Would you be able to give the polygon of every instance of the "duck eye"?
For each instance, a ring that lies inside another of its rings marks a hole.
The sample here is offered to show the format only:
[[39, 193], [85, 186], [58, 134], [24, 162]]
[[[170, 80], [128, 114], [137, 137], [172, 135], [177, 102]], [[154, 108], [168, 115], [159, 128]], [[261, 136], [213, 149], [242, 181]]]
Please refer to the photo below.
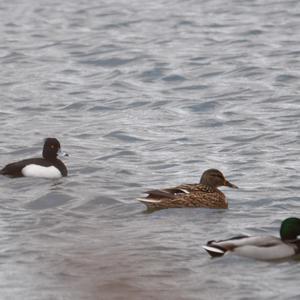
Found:
[[54, 145], [49, 146], [53, 149], [54, 149]]

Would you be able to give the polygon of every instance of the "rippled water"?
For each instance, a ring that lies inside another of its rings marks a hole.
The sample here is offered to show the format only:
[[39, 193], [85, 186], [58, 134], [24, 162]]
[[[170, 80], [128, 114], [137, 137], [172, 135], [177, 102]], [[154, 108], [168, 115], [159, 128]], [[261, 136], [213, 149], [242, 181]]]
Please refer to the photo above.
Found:
[[[0, 3], [1, 61], [0, 118], [1, 134], [0, 149], [2, 166], [11, 161], [40, 154], [44, 137], [56, 136], [70, 156], [65, 160], [71, 176], [57, 181], [1, 178], [0, 227], [1, 299], [275, 299], [299, 299], [299, 263], [295, 260], [276, 263], [260, 262], [228, 256], [221, 259], [211, 260], [201, 248], [208, 239], [228, 237], [238, 233], [277, 235], [280, 221], [286, 217], [299, 215], [299, 150], [300, 106], [299, 102], [300, 54], [300, 5], [298, 1], [195, 1], [121, 1], [27, 1], [13, 0]], [[146, 189], [198, 181], [203, 170], [213, 167], [221, 169], [230, 181], [240, 186], [239, 190], [223, 189], [229, 198], [230, 210], [184, 209], [163, 210], [150, 214], [144, 213], [144, 206], [135, 200]]]

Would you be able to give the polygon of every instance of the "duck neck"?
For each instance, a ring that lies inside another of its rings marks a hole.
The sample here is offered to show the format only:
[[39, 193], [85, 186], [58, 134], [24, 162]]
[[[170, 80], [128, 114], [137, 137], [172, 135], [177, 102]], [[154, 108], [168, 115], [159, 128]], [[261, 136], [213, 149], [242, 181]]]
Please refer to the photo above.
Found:
[[57, 158], [57, 154], [46, 150], [47, 149], [43, 149], [43, 154], [42, 152], [43, 158], [44, 158], [48, 160], [56, 160]]
[[200, 182], [201, 185], [204, 185], [210, 188], [215, 189], [217, 188], [215, 187], [209, 183], [207, 179], [205, 177], [201, 177]]

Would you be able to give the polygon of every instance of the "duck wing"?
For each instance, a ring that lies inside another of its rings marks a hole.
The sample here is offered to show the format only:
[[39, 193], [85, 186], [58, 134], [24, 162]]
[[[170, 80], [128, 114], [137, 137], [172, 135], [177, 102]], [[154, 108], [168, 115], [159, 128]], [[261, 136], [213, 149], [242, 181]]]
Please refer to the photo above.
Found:
[[144, 193], [148, 194], [146, 198], [147, 199], [161, 200], [166, 199], [174, 199], [189, 193], [193, 191], [193, 190], [197, 184], [184, 184], [186, 185], [181, 185], [174, 187], [162, 189], [156, 189], [147, 191]]
[[156, 189], [158, 190], [150, 190], [145, 192], [149, 195], [147, 195], [146, 199], [153, 199], [157, 200], [166, 199], [174, 199], [176, 198], [175, 193], [170, 192], [166, 190], [162, 190]]
[[185, 185], [181, 185], [174, 187], [162, 189], [155, 189], [144, 192], [148, 195], [147, 196], [142, 198], [138, 198], [136, 199], [146, 205], [148, 209], [160, 208], [161, 203], [165, 204], [166, 203], [172, 202], [178, 198], [187, 194], [190, 193], [197, 184], [183, 184]]
[[170, 199], [174, 199], [190, 193], [196, 190], [200, 185], [198, 184], [182, 184], [177, 186], [169, 188], [162, 189], [158, 189], [146, 191], [146, 194], [148, 194], [147, 198], [154, 199], [160, 199], [165, 198]]

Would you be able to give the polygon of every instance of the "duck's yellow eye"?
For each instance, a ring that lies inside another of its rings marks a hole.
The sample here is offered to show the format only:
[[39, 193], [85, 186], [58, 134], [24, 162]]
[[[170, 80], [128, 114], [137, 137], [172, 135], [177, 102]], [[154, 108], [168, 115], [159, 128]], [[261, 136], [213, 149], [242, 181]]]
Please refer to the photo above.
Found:
[[49, 146], [53, 149], [54, 149], [54, 145]]

